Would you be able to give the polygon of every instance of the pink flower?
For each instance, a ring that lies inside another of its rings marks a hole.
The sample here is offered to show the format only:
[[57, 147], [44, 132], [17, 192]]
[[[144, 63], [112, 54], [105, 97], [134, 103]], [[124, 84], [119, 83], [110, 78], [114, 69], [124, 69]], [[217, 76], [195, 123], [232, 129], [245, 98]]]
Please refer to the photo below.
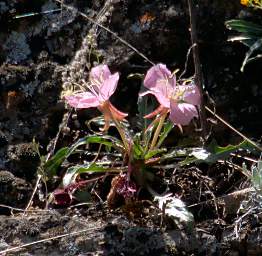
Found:
[[149, 69], [144, 80], [144, 85], [150, 90], [140, 94], [142, 96], [149, 94], [153, 94], [157, 99], [160, 105], [155, 111], [144, 117], [150, 118], [160, 113], [161, 114], [165, 113], [170, 112], [169, 118], [174, 124], [181, 125], [185, 125], [189, 124], [194, 117], [198, 117], [198, 114], [196, 106], [200, 104], [200, 94], [198, 89], [196, 85], [192, 82], [189, 84], [177, 85], [176, 80], [176, 76], [170, 72], [164, 64], [158, 64]]
[[93, 68], [92, 67], [89, 78], [88, 91], [74, 94], [75, 95], [67, 96], [65, 98], [68, 104], [73, 107], [79, 109], [84, 109], [89, 108], [96, 107], [104, 114], [105, 120], [105, 125], [104, 130], [108, 129], [109, 125], [109, 121], [113, 118], [117, 120], [122, 120], [128, 115], [118, 110], [110, 103], [109, 99], [116, 89], [119, 78], [119, 73], [110, 74], [111, 73], [107, 65], [99, 65]]

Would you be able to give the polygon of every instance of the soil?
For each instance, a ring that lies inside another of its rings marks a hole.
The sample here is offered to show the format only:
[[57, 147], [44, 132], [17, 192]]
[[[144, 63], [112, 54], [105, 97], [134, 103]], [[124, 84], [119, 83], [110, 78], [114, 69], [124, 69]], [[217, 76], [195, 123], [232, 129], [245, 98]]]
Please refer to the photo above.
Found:
[[[31, 206], [24, 212], [34, 190], [41, 161], [35, 149], [35, 141], [40, 145], [39, 149], [42, 156], [51, 155], [61, 147], [70, 145], [86, 133], [85, 120], [97, 116], [98, 112], [87, 110], [70, 113], [61, 99], [63, 72], [70, 66], [85, 37], [95, 25], [83, 17], [77, 10], [93, 18], [100, 12], [103, 24], [155, 63], [166, 63], [170, 68], [183, 70], [190, 45], [189, 21], [187, 1], [156, 0], [152, 1], [123, 0], [115, 1], [65, 1], [61, 11], [51, 13], [20, 17], [16, 15], [40, 12], [60, 8], [60, 4], [53, 0], [0, 1], [0, 180], [0, 255], [188, 255], [262, 255], [261, 236], [261, 214], [248, 215], [239, 222], [238, 209], [248, 194], [229, 194], [250, 187], [247, 177], [225, 161], [209, 165], [205, 164], [193, 165], [170, 169], [165, 177], [170, 192], [186, 204], [196, 220], [191, 227], [180, 225], [164, 215], [146, 195], [138, 201], [111, 209], [107, 207], [106, 199], [109, 192], [112, 177], [106, 177], [96, 183], [99, 196], [92, 194], [92, 203], [59, 207], [50, 203], [46, 209], [45, 184], [40, 182]], [[205, 90], [209, 95], [206, 99], [208, 104], [215, 103], [217, 113], [243, 133], [257, 142], [261, 142], [261, 120], [260, 115], [262, 107], [259, 72], [262, 64], [258, 61], [247, 65], [244, 73], [239, 71], [247, 48], [227, 41], [230, 31], [226, 30], [224, 21], [240, 17], [257, 19], [258, 13], [240, 6], [239, 1], [211, 1], [201, 0], [196, 7], [198, 37]], [[129, 119], [135, 130], [137, 119], [137, 96], [141, 86], [141, 80], [127, 79], [128, 74], [143, 73], [152, 65], [110, 33], [98, 27], [95, 49], [85, 64], [92, 66], [100, 59], [107, 63], [111, 70], [121, 72], [119, 87], [112, 99], [113, 104], [129, 114]], [[218, 123], [210, 128], [210, 139], [216, 139], [221, 146], [238, 143], [243, 140], [224, 125]], [[177, 130], [173, 134], [181, 145], [199, 134], [193, 127], [187, 128], [182, 136]], [[62, 180], [59, 176], [47, 184], [48, 192], [53, 192]], [[193, 62], [190, 56], [185, 77], [191, 77], [194, 72]], [[21, 245], [48, 238], [54, 239], [26, 246]], [[232, 162], [242, 165], [243, 159], [231, 158]], [[21, 247], [9, 252], [3, 251], [16, 246]], [[68, 10], [66, 6], [73, 6], [75, 11]], [[105, 5], [107, 13], [101, 13]], [[246, 152], [245, 156], [254, 156]]]

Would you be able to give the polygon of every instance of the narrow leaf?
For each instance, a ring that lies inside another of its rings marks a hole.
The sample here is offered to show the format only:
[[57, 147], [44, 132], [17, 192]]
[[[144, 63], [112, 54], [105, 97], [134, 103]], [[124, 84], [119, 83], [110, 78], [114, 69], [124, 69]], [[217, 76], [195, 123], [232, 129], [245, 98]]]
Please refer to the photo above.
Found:
[[44, 164], [44, 168], [46, 171], [48, 176], [52, 176], [56, 175], [57, 171], [59, 167], [63, 162], [66, 158], [69, 151], [69, 149], [68, 147], [64, 147], [64, 148], [59, 149], [55, 155], [51, 158]]
[[77, 152], [78, 148], [78, 147], [92, 143], [96, 143], [104, 145], [108, 147], [113, 147], [119, 151], [121, 152], [124, 150], [123, 145], [120, 140], [117, 139], [111, 136], [105, 135], [97, 136], [99, 135], [89, 135], [85, 137], [80, 139], [69, 148], [65, 147], [57, 151], [55, 155], [49, 160], [45, 163], [44, 167], [47, 172], [47, 175], [52, 177], [52, 176], [56, 175], [58, 169], [63, 162], [72, 154]]
[[79, 165], [68, 168], [67, 172], [66, 173], [63, 178], [62, 185], [63, 183], [63, 187], [65, 187], [75, 182], [76, 177], [80, 174], [90, 172], [108, 172], [109, 169], [99, 166], [95, 164], [89, 164], [85, 165]]
[[159, 140], [156, 147], [160, 147], [168, 135], [172, 129], [173, 129], [174, 125], [172, 122], [168, 121], [167, 121], [164, 126], [163, 128], [163, 132], [160, 135]]
[[244, 68], [249, 59], [249, 58], [253, 53], [255, 50], [259, 49], [262, 45], [262, 38], [260, 39], [259, 39], [251, 46], [250, 47], [246, 54], [246, 55], [241, 67], [241, 72], [245, 71], [244, 70]]
[[146, 160], [147, 160], [155, 156], [155, 155], [163, 153], [167, 151], [165, 148], [161, 148], [163, 149], [158, 149], [152, 150], [148, 152], [147, 153], [144, 158]]
[[197, 151], [192, 151], [191, 156], [195, 156], [195, 161], [193, 162], [199, 162], [214, 163], [218, 160], [223, 160], [227, 158], [232, 153], [240, 149], [253, 150], [254, 146], [249, 143], [250, 142], [244, 141], [237, 145], [230, 145], [223, 147], [218, 146], [216, 142], [217, 141], [212, 141], [209, 146], [205, 149], [204, 148], [201, 155], [200, 155], [195, 152]]
[[258, 25], [254, 23], [242, 20], [237, 19], [233, 19], [225, 22], [226, 27], [231, 30], [235, 30], [242, 33], [246, 34], [247, 33], [252, 34], [255, 36], [262, 36], [262, 26]]

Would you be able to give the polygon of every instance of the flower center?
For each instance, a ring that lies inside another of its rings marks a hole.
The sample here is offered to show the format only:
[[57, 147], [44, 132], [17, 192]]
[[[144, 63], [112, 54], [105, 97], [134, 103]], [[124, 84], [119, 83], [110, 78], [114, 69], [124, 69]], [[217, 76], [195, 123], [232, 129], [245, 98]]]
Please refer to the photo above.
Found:
[[175, 88], [173, 92], [171, 93], [170, 98], [172, 100], [178, 103], [184, 102], [184, 94], [186, 90], [185, 88], [177, 88], [179, 87]]

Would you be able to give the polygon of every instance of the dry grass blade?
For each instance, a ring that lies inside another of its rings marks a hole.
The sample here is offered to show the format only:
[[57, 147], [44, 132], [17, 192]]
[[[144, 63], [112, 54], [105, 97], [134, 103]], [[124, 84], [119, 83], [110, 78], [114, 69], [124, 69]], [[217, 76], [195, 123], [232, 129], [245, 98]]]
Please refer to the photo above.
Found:
[[43, 243], [45, 242], [54, 240], [70, 236], [74, 236], [87, 232], [95, 231], [101, 228], [101, 226], [99, 227], [85, 229], [78, 231], [73, 232], [64, 234], [63, 235], [59, 235], [52, 237], [35, 241], [33, 242], [14, 247], [0, 251], [0, 255], [4, 255], [6, 253], [16, 251], [23, 248], [31, 246], [37, 244]]
[[220, 121], [225, 125], [230, 128], [230, 129], [236, 133], [251, 144], [257, 149], [260, 151], [262, 151], [262, 148], [256, 144], [256, 143], [251, 140], [246, 136], [240, 132], [235, 128], [227, 122], [222, 118], [215, 113], [209, 108], [206, 106], [205, 105], [206, 110], [207, 110], [213, 115]]

